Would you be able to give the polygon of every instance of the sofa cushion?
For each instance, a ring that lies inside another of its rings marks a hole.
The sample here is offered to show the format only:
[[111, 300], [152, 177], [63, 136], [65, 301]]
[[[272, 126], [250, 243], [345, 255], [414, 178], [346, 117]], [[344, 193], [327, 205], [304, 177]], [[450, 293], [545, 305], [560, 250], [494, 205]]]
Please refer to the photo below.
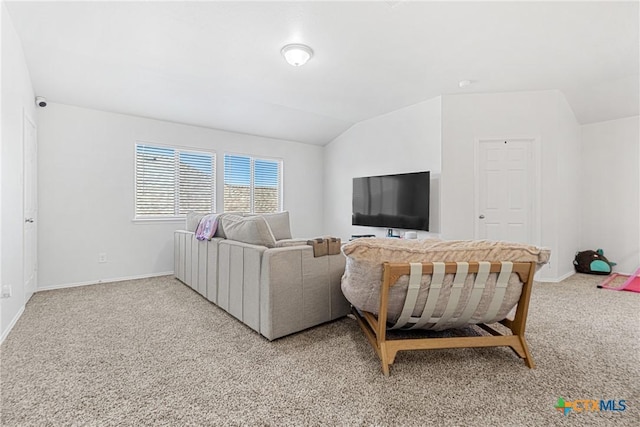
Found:
[[228, 214], [223, 214], [220, 219], [222, 225], [227, 239], [234, 240], [245, 243], [273, 248], [276, 244], [276, 240], [265, 218], [261, 216], [257, 216], [243, 217], [238, 215]]
[[227, 237], [224, 229], [224, 225], [222, 220], [225, 216], [230, 215], [242, 216], [243, 214], [240, 212], [225, 212], [220, 214], [219, 213], [217, 228], [214, 237], [224, 238], [226, 239]]
[[192, 211], [186, 214], [186, 222], [185, 227], [186, 231], [195, 232], [196, 232], [198, 226], [200, 221], [206, 214], [207, 213], [203, 213]]
[[292, 237], [290, 226], [290, 220], [288, 211], [283, 211], [283, 212], [267, 214], [261, 214], [265, 219], [269, 225], [274, 237], [277, 241], [285, 239], [291, 239]]
[[500, 241], [478, 240], [442, 240], [436, 239], [412, 240], [385, 238], [355, 239], [347, 244], [342, 249], [345, 255], [352, 258], [381, 265], [384, 262], [420, 262], [439, 261], [443, 262], [470, 261], [492, 261], [535, 262], [540, 266], [548, 262], [550, 257], [550, 250], [525, 244]]

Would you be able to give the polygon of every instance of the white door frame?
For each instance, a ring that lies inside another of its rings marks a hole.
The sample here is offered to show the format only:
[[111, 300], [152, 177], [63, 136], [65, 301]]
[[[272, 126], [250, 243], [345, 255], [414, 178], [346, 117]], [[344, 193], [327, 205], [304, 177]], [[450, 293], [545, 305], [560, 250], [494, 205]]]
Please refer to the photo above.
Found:
[[[38, 225], [37, 183], [37, 154], [38, 150], [37, 139], [37, 127], [34, 120], [30, 117], [26, 110], [23, 110], [23, 193], [22, 220], [26, 221], [27, 213], [25, 207], [26, 203], [27, 181], [26, 175], [27, 171], [26, 165], [27, 161], [27, 134], [26, 130], [27, 124], [33, 127], [35, 142], [33, 154], [35, 158], [34, 168], [31, 179], [35, 181], [35, 203], [34, 210], [35, 214], [33, 220], [35, 221], [32, 232], [34, 237], [33, 257], [35, 265], [35, 270], [33, 280], [33, 286], [32, 290], [25, 287], [25, 305], [37, 289], [37, 285], [38, 281], [37, 277], [38, 269], [37, 255], [38, 255], [37, 245], [38, 237], [37, 233]], [[25, 285], [28, 277], [25, 275], [27, 264], [26, 250], [27, 246], [25, 228], [23, 222], [23, 252], [22, 261], [23, 281], [23, 286]]]
[[533, 184], [534, 203], [531, 211], [533, 231], [532, 234], [534, 241], [529, 243], [536, 245], [541, 245], [541, 203], [542, 199], [541, 192], [541, 150], [540, 137], [528, 136], [500, 136], [496, 137], [483, 137], [475, 138], [474, 143], [474, 238], [479, 239], [480, 230], [478, 218], [481, 213], [479, 196], [480, 188], [480, 169], [479, 165], [480, 159], [480, 144], [486, 141], [507, 140], [528, 141], [534, 146], [530, 152], [533, 157], [532, 162], [534, 175], [532, 180]]

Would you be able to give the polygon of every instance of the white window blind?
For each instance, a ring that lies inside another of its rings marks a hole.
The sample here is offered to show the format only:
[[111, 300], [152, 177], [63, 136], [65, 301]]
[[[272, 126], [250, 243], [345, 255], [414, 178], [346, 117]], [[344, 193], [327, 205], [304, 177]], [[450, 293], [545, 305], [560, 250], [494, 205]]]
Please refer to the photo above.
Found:
[[136, 144], [135, 149], [135, 218], [168, 218], [185, 216], [189, 211], [210, 212], [215, 211], [215, 153], [191, 151], [168, 147], [164, 147]]
[[247, 156], [225, 154], [224, 159], [224, 211], [238, 211], [252, 213], [265, 213], [278, 212], [282, 210], [282, 160], [264, 159]]

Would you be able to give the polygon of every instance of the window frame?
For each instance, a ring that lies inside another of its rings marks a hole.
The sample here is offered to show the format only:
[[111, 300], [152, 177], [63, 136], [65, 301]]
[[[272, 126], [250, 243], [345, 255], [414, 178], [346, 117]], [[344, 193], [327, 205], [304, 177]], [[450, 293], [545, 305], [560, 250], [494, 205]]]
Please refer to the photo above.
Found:
[[279, 157], [266, 156], [243, 153], [225, 151], [222, 156], [222, 166], [221, 170], [222, 176], [222, 207], [224, 211], [225, 199], [224, 195], [225, 191], [225, 157], [228, 156], [249, 157], [250, 161], [250, 198], [251, 212], [246, 212], [254, 215], [255, 207], [254, 193], [255, 187], [255, 160], [262, 160], [276, 162], [279, 164], [278, 198], [278, 209], [276, 212], [284, 212], [284, 159]]
[[218, 170], [217, 163], [217, 152], [214, 150], [210, 150], [202, 148], [140, 140], [136, 140], [133, 145], [133, 222], [179, 222], [185, 220], [187, 214], [179, 214], [180, 204], [179, 181], [174, 182], [174, 215], [154, 216], [138, 215], [137, 208], [137, 173], [138, 169], [137, 154], [137, 150], [138, 146], [143, 146], [156, 147], [162, 149], [169, 149], [174, 150], [174, 154], [173, 173], [176, 178], [179, 176], [179, 157], [180, 153], [191, 153], [211, 156], [212, 160], [212, 195], [211, 212], [215, 212], [217, 205], [217, 174]]

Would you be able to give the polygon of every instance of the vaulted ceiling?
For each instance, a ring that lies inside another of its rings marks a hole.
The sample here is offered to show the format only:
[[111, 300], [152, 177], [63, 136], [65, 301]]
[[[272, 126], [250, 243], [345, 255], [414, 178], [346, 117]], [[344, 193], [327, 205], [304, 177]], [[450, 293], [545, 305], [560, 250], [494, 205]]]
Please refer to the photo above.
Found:
[[[639, 114], [639, 2], [414, 2], [410, 1], [332, 2], [6, 2], [22, 43], [35, 92], [50, 101], [256, 135], [324, 145], [357, 122], [445, 94], [557, 89], [565, 94], [579, 122], [588, 123]], [[280, 54], [280, 48], [289, 43], [307, 43], [315, 54], [304, 67], [291, 67]], [[460, 89], [459, 80], [471, 80], [473, 84]]]

